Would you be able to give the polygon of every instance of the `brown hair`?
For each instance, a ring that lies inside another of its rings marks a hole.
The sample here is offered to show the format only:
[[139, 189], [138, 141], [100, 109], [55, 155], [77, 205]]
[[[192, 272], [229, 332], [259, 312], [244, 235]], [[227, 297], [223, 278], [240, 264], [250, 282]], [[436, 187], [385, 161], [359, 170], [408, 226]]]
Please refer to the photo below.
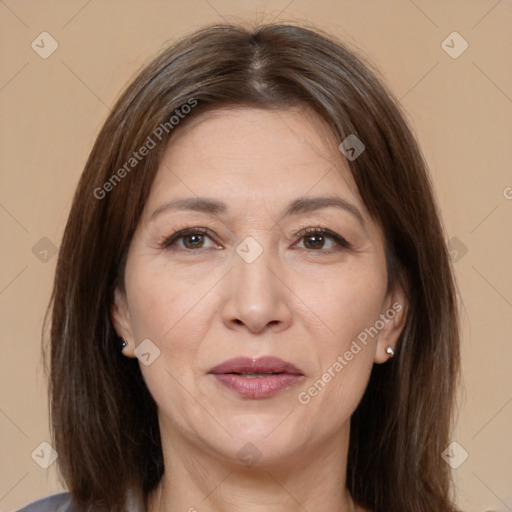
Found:
[[[357, 503], [374, 511], [455, 512], [451, 499], [450, 470], [440, 456], [448, 443], [459, 367], [459, 326], [456, 287], [433, 190], [423, 158], [397, 101], [382, 84], [372, 67], [332, 37], [316, 30], [290, 25], [266, 25], [252, 29], [231, 25], [215, 25], [199, 30], [158, 55], [132, 82], [117, 102], [97, 138], [77, 188], [60, 249], [51, 303], [49, 390], [52, 433], [62, 477], [78, 504], [104, 504], [114, 511], [121, 510], [128, 487], [140, 488], [145, 500], [163, 475], [163, 459], [155, 404], [141, 376], [137, 360], [120, 356], [110, 316], [114, 287], [122, 283], [124, 259], [147, 198], [167, 139], [180, 125], [170, 127], [169, 117], [184, 105], [198, 102], [189, 117], [207, 108], [226, 105], [281, 109], [294, 105], [308, 105], [327, 122], [341, 142], [353, 133], [365, 144], [364, 154], [347, 163], [370, 215], [379, 223], [385, 233], [389, 288], [400, 281], [408, 292], [407, 320], [397, 346], [396, 356], [387, 364], [375, 365], [365, 395], [352, 417], [347, 474], [347, 486]], [[135, 153], [161, 126], [167, 126], [159, 143], [134, 165], [126, 166]]]

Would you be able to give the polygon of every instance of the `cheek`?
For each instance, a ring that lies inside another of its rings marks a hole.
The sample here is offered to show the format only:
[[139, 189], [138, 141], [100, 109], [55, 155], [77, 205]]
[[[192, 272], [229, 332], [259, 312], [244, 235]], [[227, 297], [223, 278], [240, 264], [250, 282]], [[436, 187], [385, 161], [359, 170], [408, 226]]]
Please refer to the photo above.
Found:
[[308, 385], [313, 387], [303, 389], [309, 396], [321, 415], [330, 411], [341, 421], [345, 420], [350, 416], [362, 397], [368, 382], [374, 363], [377, 337], [372, 329], [379, 318], [382, 302], [385, 295], [386, 277], [378, 266], [367, 267], [363, 270], [353, 269], [349, 272], [339, 272], [329, 278], [318, 281], [317, 286], [304, 288], [301, 293], [307, 298], [305, 302], [321, 321], [320, 326], [311, 327], [311, 339], [317, 340], [313, 349], [316, 353], [319, 364], [318, 372], [309, 380]]
[[[130, 317], [135, 338], [137, 342], [145, 338], [153, 339], [164, 347], [169, 344], [179, 331], [185, 329], [196, 329], [201, 326], [196, 323], [190, 323], [189, 318], [194, 316], [202, 298], [208, 290], [207, 282], [195, 281], [193, 273], [177, 277], [172, 269], [160, 268], [141, 258], [129, 268], [131, 278], [126, 281], [127, 293], [130, 298], [129, 305]], [[189, 336], [181, 337], [185, 342], [193, 337]]]
[[377, 265], [361, 266], [348, 268], [323, 277], [315, 282], [313, 287], [311, 280], [305, 281], [297, 291], [298, 297], [304, 297], [304, 301], [322, 322], [326, 340], [333, 340], [327, 344], [339, 351], [349, 346], [351, 341], [366, 329], [373, 325], [379, 316], [385, 294], [386, 276]]
[[176, 272], [171, 272], [154, 266], [140, 258], [138, 262], [130, 268], [131, 279], [126, 282], [133, 332], [136, 344], [145, 339], [151, 340], [160, 349], [160, 356], [149, 366], [140, 365], [144, 378], [151, 393], [160, 406], [171, 401], [175, 403], [181, 402], [183, 391], [179, 383], [187, 389], [192, 389], [199, 370], [198, 364], [201, 342], [207, 335], [211, 312], [216, 310], [211, 304], [212, 297], [207, 293], [212, 287], [210, 280], [196, 281], [192, 272], [176, 277]]
[[189, 283], [187, 279], [181, 280], [169, 273], [158, 271], [149, 264], [131, 267], [131, 280], [126, 283], [128, 293], [130, 298], [130, 315], [136, 345], [146, 338], [152, 340], [160, 351], [159, 356], [149, 365], [139, 364], [145, 382], [159, 409], [165, 411], [164, 416], [169, 417], [184, 427], [187, 423], [186, 418], [196, 415], [197, 404], [193, 401], [185, 390], [193, 389], [198, 370], [197, 363], [200, 341], [204, 336], [205, 323], [197, 320], [206, 316], [205, 306], [201, 300], [207, 290], [206, 286]]

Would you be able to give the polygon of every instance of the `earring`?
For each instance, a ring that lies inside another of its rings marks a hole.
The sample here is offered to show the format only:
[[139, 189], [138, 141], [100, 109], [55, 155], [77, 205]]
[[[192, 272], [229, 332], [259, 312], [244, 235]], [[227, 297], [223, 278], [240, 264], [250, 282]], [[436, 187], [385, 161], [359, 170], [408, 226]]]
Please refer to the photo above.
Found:
[[385, 350], [387, 354], [388, 354], [392, 357], [394, 356], [394, 352], [392, 348], [393, 347], [388, 346]]
[[120, 337], [118, 337], [117, 340], [119, 352], [123, 352], [121, 351], [126, 347], [127, 343]]

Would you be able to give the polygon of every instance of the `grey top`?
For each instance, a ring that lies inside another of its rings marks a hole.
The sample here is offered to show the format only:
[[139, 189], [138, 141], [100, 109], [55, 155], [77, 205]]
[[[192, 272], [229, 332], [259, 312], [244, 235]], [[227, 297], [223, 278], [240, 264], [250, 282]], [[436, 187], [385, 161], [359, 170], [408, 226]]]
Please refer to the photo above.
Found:
[[[81, 512], [74, 502], [70, 492], [61, 492], [63, 493], [54, 494], [45, 498], [40, 499], [33, 502], [16, 511], [17, 512]], [[143, 502], [140, 496], [133, 492], [129, 491], [127, 497], [127, 512], [144, 512]], [[94, 512], [92, 509], [87, 512]]]
[[78, 509], [73, 504], [71, 495], [66, 492], [62, 493], [56, 494], [50, 496], [33, 502], [21, 508], [18, 512], [78, 512]]

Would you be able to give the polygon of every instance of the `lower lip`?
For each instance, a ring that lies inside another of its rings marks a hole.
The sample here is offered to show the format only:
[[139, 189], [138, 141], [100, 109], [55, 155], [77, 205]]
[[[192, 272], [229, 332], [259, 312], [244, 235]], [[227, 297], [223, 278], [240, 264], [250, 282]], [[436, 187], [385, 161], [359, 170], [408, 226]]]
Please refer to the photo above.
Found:
[[267, 377], [261, 377], [249, 378], [233, 374], [212, 374], [216, 380], [228, 388], [236, 392], [241, 396], [254, 399], [263, 398], [268, 398], [273, 396], [279, 392], [292, 386], [300, 382], [304, 379], [303, 375], [282, 374], [270, 375]]

